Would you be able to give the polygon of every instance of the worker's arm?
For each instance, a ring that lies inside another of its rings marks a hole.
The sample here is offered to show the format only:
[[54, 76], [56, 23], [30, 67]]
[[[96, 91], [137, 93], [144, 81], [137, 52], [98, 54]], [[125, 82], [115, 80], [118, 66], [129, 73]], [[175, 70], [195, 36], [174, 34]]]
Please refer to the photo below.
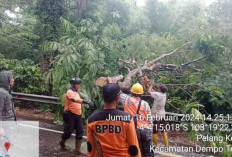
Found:
[[132, 119], [130, 123], [128, 124], [127, 133], [126, 138], [127, 136], [127, 141], [129, 149], [129, 154], [134, 157], [141, 157], [141, 154], [138, 142], [137, 135], [135, 128], [134, 120]]
[[68, 98], [74, 102], [76, 102], [82, 104], [83, 103], [83, 99], [79, 98], [75, 96], [75, 93], [70, 90], [68, 90], [66, 94]]
[[119, 106], [122, 108], [124, 108], [125, 103], [128, 96], [127, 94], [121, 93], [120, 95], [120, 99], [118, 107]]
[[148, 93], [151, 94], [151, 92], [155, 92], [155, 90], [153, 88], [155, 84], [156, 83], [152, 82], [151, 83], [148, 89]]
[[97, 148], [96, 143], [97, 142], [93, 135], [94, 131], [92, 130], [91, 126], [87, 121], [87, 145], [88, 157], [98, 157], [97, 149], [95, 148]]
[[85, 103], [83, 104], [87, 104], [91, 107], [94, 107], [94, 103], [90, 101], [79, 98], [75, 96], [74, 92], [73, 92], [70, 90], [67, 91], [67, 96], [71, 101], [76, 102], [81, 104]]

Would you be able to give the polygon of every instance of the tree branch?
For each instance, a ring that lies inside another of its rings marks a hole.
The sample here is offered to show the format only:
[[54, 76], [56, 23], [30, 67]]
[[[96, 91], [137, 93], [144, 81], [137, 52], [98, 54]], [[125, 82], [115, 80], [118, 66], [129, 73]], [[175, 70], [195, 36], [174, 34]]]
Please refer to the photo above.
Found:
[[202, 57], [201, 57], [193, 60], [186, 63], [181, 64], [181, 68], [184, 69], [190, 64], [200, 61], [206, 58], [206, 56]]
[[173, 51], [167, 54], [164, 54], [160, 56], [152, 61], [148, 62], [148, 63], [144, 65], [149, 67], [158, 62], [162, 59], [163, 59], [177, 52], [184, 47], [192, 43], [190, 42], [188, 42], [182, 45], [182, 46], [177, 48]]
[[190, 83], [188, 84], [166, 84], [164, 85], [174, 87], [177, 86], [190, 86], [203, 87], [199, 84], [196, 84]]
[[155, 64], [149, 68], [150, 70], [157, 71], [172, 71], [176, 70], [177, 66], [173, 64], [165, 64], [167, 65], [162, 64], [158, 63], [160, 64]]
[[119, 59], [119, 61], [124, 63], [127, 64], [135, 66], [136, 65], [130, 62], [131, 61], [127, 61], [120, 59]]
[[[143, 74], [144, 71], [152, 72], [157, 71], [175, 71], [177, 68], [177, 66], [173, 64], [166, 64], [156, 63], [158, 62], [162, 59], [167, 57], [171, 55], [176, 53], [177, 52], [185, 46], [191, 44], [191, 42], [184, 43], [181, 47], [177, 48], [173, 51], [167, 54], [164, 54], [157, 58], [152, 61], [151, 61], [147, 63], [147, 60], [142, 66], [138, 64], [137, 63], [137, 68], [130, 71], [127, 76], [124, 80], [125, 81], [119, 82], [119, 86], [120, 86], [122, 91], [125, 92], [129, 92], [129, 90], [132, 84], [133, 80], [137, 75], [139, 76], [139, 80], [142, 85], [143, 83], [143, 79], [141, 78]], [[118, 60], [120, 61], [127, 64], [134, 65], [134, 64], [127, 61], [125, 61], [121, 59]]]

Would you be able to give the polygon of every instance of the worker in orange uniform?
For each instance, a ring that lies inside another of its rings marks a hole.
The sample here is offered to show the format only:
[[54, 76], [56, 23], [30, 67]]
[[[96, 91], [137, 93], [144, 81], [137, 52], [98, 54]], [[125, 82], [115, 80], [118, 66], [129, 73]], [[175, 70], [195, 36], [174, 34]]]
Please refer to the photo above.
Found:
[[152, 108], [152, 117], [157, 117], [157, 119], [153, 119], [153, 143], [155, 148], [158, 144], [158, 131], [159, 131], [161, 127], [162, 129], [161, 131], [163, 136], [165, 146], [168, 147], [168, 138], [166, 130], [165, 113], [166, 96], [167, 88], [168, 90], [167, 86], [162, 84], [158, 85], [158, 90], [156, 91], [153, 90], [153, 88], [155, 84], [156, 83], [152, 82], [148, 90], [148, 92], [154, 100]]
[[71, 134], [76, 130], [76, 137], [75, 152], [80, 155], [81, 155], [85, 154], [81, 152], [80, 148], [81, 148], [83, 132], [83, 121], [81, 117], [82, 112], [81, 111], [82, 104], [87, 104], [91, 107], [95, 105], [90, 101], [85, 100], [81, 99], [79, 94], [78, 91], [80, 87], [81, 82], [82, 82], [80, 78], [74, 78], [70, 80], [71, 88], [66, 92], [65, 97], [65, 104], [63, 116], [64, 126], [64, 132], [62, 135], [62, 139], [59, 143], [61, 147], [61, 149], [66, 150], [67, 150], [66, 146], [65, 145], [66, 140], [70, 138]]
[[137, 133], [138, 139], [140, 146], [141, 153], [143, 157], [151, 157], [153, 156], [153, 152], [150, 148], [152, 147], [152, 134], [151, 119], [148, 118], [151, 117], [151, 112], [149, 104], [146, 101], [142, 100], [141, 101], [141, 96], [144, 92], [143, 87], [141, 84], [137, 83], [131, 87], [131, 96], [127, 95], [127, 96], [122, 94], [121, 97], [121, 102], [124, 106], [124, 111], [135, 116], [136, 119], [135, 120], [137, 127]]
[[135, 126], [133, 116], [129, 114], [122, 111], [116, 109], [117, 106], [120, 100], [120, 88], [118, 84], [112, 83], [107, 83], [103, 88], [104, 109], [101, 111], [92, 115], [88, 118], [87, 133], [87, 139], [88, 139], [87, 143], [88, 155], [90, 157], [102, 157], [100, 156], [109, 157], [131, 157], [129, 156], [137, 157], [141, 157], [139, 146], [136, 134]]

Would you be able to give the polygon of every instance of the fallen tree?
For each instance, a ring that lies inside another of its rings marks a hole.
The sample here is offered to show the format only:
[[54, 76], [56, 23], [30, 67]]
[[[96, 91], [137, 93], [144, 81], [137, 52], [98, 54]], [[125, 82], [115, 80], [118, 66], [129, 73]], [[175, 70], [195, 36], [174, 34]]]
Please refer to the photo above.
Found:
[[[144, 73], [156, 73], [160, 71], [169, 71], [173, 72], [177, 70], [178, 66], [174, 64], [162, 64], [162, 60], [172, 55], [177, 53], [183, 48], [190, 45], [191, 43], [192, 42], [188, 42], [186, 43], [172, 51], [172, 52], [164, 54], [155, 59], [148, 62], [147, 61], [143, 64], [136, 63], [134, 60], [133, 62], [122, 60], [123, 59], [118, 60], [125, 64], [130, 65], [137, 66], [137, 68], [130, 70], [128, 67], [128, 74], [124, 80], [122, 75], [120, 75], [115, 77], [111, 77], [112, 82], [118, 83], [122, 91], [128, 93], [133, 81], [136, 78], [134, 77], [138, 77], [139, 82], [145, 86], [146, 86], [147, 80], [144, 79], [145, 77]], [[101, 77], [96, 81], [96, 85], [101, 86], [101, 87], [108, 82], [106, 77]], [[186, 68], [189, 64], [194, 63], [203, 59], [204, 58], [199, 58], [201, 59], [196, 59], [187, 63], [182, 64], [181, 68]], [[183, 85], [185, 84], [180, 84]]]
[[[190, 70], [192, 75], [196, 75], [201, 73], [198, 73], [203, 71], [201, 69], [197, 69], [193, 66], [189, 66], [195, 63], [199, 63], [201, 61], [208, 58], [206, 57], [208, 56], [203, 56], [192, 60], [188, 60], [188, 61], [178, 65], [174, 64], [163, 64], [162, 61], [164, 59], [180, 52], [183, 48], [192, 44], [191, 42], [187, 42], [181, 46], [172, 51], [172, 52], [164, 54], [150, 61], [145, 61], [144, 65], [143, 63], [138, 63], [135, 61], [129, 61], [121, 59], [118, 60], [124, 64], [124, 68], [128, 70], [128, 74], [125, 78], [121, 75], [114, 77], [101, 77], [96, 81], [96, 85], [103, 87], [108, 81], [109, 78], [111, 82], [118, 83], [121, 89], [124, 93], [130, 93], [130, 89], [132, 85], [135, 78], [144, 86], [145, 91], [148, 87], [148, 84], [149, 80], [147, 76], [163, 77], [163, 76], [167, 77], [170, 76], [168, 73], [158, 73], [162, 71], [167, 71], [171, 72], [171, 78], [172, 77], [181, 78], [181, 79], [185, 77], [186, 77], [186, 73], [184, 71], [188, 69], [189, 70]], [[229, 104], [231, 103], [220, 95], [212, 91], [211, 91], [206, 87], [199, 83], [186, 83], [178, 82], [178, 81], [172, 84], [164, 84], [168, 87], [178, 89], [182, 91], [192, 100], [197, 102], [194, 98], [194, 97], [191, 93], [187, 92], [186, 88], [190, 89], [191, 90], [195, 88], [202, 90], [211, 95], [218, 98], [219, 99], [224, 101], [225, 103]], [[143, 97], [150, 97], [150, 94], [149, 96], [146, 92], [144, 93]], [[170, 105], [174, 108], [177, 108], [172, 105]]]

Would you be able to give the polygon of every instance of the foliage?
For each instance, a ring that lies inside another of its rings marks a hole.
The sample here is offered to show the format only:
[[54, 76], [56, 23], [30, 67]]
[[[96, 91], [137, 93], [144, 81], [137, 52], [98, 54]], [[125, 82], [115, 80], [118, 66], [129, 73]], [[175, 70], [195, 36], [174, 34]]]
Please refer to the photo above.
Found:
[[44, 50], [48, 51], [53, 50], [53, 51], [58, 50], [60, 54], [56, 56], [54, 63], [54, 68], [52, 72], [54, 89], [54, 93], [63, 97], [63, 95], [70, 85], [69, 84], [69, 80], [73, 77], [78, 77], [82, 78], [83, 82], [80, 91], [82, 98], [89, 99], [97, 103], [99, 109], [101, 104], [100, 93], [99, 88], [95, 86], [95, 81], [99, 76], [103, 76], [110, 73], [108, 69], [108, 71], [105, 69], [106, 65], [104, 60], [105, 56], [104, 51], [100, 51], [103, 49], [106, 49], [103, 44], [103, 41], [96, 36], [89, 38], [89, 35], [97, 31], [97, 26], [90, 19], [82, 20], [81, 23], [81, 27], [77, 28], [66, 20], [62, 18], [61, 20], [64, 28], [66, 30], [66, 34], [71, 36], [65, 36], [61, 38], [60, 42], [49, 42], [44, 45]]
[[[35, 5], [33, 9], [33, 12], [37, 20], [36, 23], [34, 31], [39, 37], [39, 39], [37, 42], [37, 44], [40, 55], [39, 59], [41, 71], [44, 74], [48, 72], [51, 67], [50, 62], [52, 62], [57, 54], [58, 53], [57, 51], [43, 52], [42, 46], [45, 42], [52, 41], [58, 41], [61, 36], [62, 35], [63, 35], [61, 27], [60, 17], [65, 15], [65, 8], [62, 6], [64, 2], [64, 0], [59, 1], [49, 0], [38, 0]], [[50, 79], [49, 84], [51, 81]]]
[[146, 3], [146, 11], [145, 9], [146, 14], [149, 19], [151, 23], [151, 27], [150, 30], [153, 34], [153, 32], [160, 34], [158, 33], [163, 33], [168, 32], [170, 26], [172, 21], [170, 16], [171, 12], [170, 11], [164, 3], [158, 2], [158, 0], [147, 0]]
[[218, 33], [216, 34], [224, 35], [231, 34], [232, 30], [231, 24], [232, 22], [232, 14], [231, 9], [230, 9], [232, 5], [232, 1], [230, 0], [219, 0], [221, 1], [216, 1], [209, 7], [209, 11], [208, 11], [211, 15], [209, 19], [209, 21], [211, 25], [212, 26], [214, 31]]
[[[50, 0], [38, 0], [37, 4], [35, 8], [34, 14], [38, 17], [38, 25], [36, 26], [40, 27], [40, 28], [42, 32], [39, 32], [42, 34], [39, 34], [42, 40], [53, 41], [58, 39], [61, 33], [61, 30], [59, 29], [60, 25], [60, 17], [64, 15], [65, 13], [65, 11], [62, 6], [62, 2]], [[38, 26], [39, 25], [41, 26]]]
[[34, 64], [31, 60], [24, 60], [20, 61], [16, 60], [7, 60], [3, 57], [5, 56], [0, 55], [0, 70], [11, 70], [13, 73], [15, 81], [15, 85], [13, 90], [16, 92], [28, 93], [37, 94], [46, 94], [47, 90], [47, 88], [44, 84], [44, 78], [41, 74], [40, 72], [40, 68]]
[[128, 5], [125, 1], [121, 0], [117, 1], [111, 0], [110, 0], [106, 1], [107, 12], [106, 15], [107, 15], [105, 21], [108, 25], [108, 23], [111, 24], [115, 24], [113, 23], [117, 24], [123, 28], [125, 28], [129, 21], [129, 12], [128, 12], [129, 10], [127, 9]]
[[8, 59], [20, 59], [20, 60], [24, 59], [29, 58], [34, 61], [37, 61], [38, 57], [38, 50], [36, 49], [35, 42], [39, 37], [33, 33], [35, 21], [31, 15], [27, 14], [27, 11], [31, 3], [33, 5], [32, 1], [28, 0], [27, 2], [15, 0], [11, 1], [5, 0], [0, 4], [0, 38], [0, 52], [5, 55]]

